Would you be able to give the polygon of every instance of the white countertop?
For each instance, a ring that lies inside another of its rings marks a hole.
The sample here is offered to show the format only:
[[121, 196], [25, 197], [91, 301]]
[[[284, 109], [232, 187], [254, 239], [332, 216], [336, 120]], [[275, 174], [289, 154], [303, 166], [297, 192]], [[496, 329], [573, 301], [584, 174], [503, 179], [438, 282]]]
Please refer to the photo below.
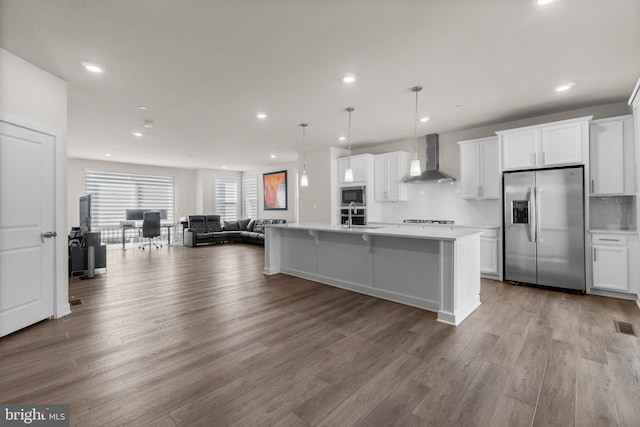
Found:
[[593, 233], [602, 234], [612, 234], [629, 235], [633, 235], [638, 234], [638, 231], [632, 230], [607, 229], [591, 229], [590, 228], [589, 233], [595, 234]]
[[276, 228], [284, 228], [326, 232], [345, 233], [365, 235], [373, 235], [438, 240], [451, 240], [453, 241], [466, 238], [473, 236], [479, 236], [481, 232], [467, 230], [462, 227], [458, 228], [452, 228], [451, 226], [431, 227], [427, 229], [411, 227], [383, 226], [369, 226], [361, 227], [357, 226], [350, 229], [345, 227], [319, 223], [287, 223], [285, 224], [265, 224], [265, 226]]
[[498, 229], [501, 227], [498, 225], [484, 225], [462, 224], [454, 223], [456, 224], [445, 224], [415, 223], [393, 222], [371, 222], [372, 225], [377, 226], [387, 226], [396, 227], [400, 226], [417, 227], [450, 227], [485, 229]]

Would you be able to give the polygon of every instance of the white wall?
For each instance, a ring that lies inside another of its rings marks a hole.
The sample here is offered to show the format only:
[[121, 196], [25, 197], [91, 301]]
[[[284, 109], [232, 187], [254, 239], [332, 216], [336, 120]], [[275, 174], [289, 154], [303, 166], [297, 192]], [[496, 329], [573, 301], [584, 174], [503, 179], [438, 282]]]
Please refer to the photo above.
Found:
[[0, 48], [0, 112], [13, 116], [30, 123], [35, 123], [51, 129], [56, 138], [55, 159], [56, 176], [55, 227], [59, 237], [55, 241], [56, 270], [55, 285], [55, 302], [54, 313], [57, 318], [70, 313], [68, 301], [68, 243], [65, 236], [67, 228], [66, 219], [66, 188], [65, 173], [67, 118], [67, 83], [55, 76]]
[[[269, 167], [250, 170], [243, 172], [242, 176], [251, 175], [257, 176], [258, 180], [258, 218], [273, 218], [284, 219], [288, 222], [296, 222], [298, 203], [298, 174], [297, 163], [285, 163], [287, 164], [274, 165]], [[287, 202], [288, 210], [264, 210], [264, 203], [263, 174], [280, 171], [287, 170], [287, 196], [288, 200]]]
[[67, 128], [67, 85], [65, 81], [37, 67], [5, 50], [0, 47], [0, 111], [22, 117], [57, 129], [65, 133]]
[[197, 186], [195, 170], [163, 167], [83, 159], [68, 158], [67, 165], [68, 196], [67, 200], [68, 208], [68, 225], [77, 227], [79, 220], [78, 198], [84, 194], [84, 169], [141, 174], [154, 174], [174, 177], [175, 191], [175, 218], [199, 213], [196, 206]]
[[[326, 146], [307, 151], [307, 174], [309, 182], [309, 187], [300, 187], [299, 196], [299, 218], [300, 222], [314, 223], [328, 223], [337, 222], [335, 213], [338, 209], [337, 202], [338, 198], [337, 193], [337, 183], [336, 158], [346, 155], [348, 151], [335, 147], [327, 147]], [[302, 154], [300, 154], [300, 170], [302, 170]]]
[[[408, 218], [429, 219], [452, 219], [461, 224], [486, 225], [499, 225], [500, 207], [498, 201], [468, 201], [460, 199], [458, 183], [434, 183], [412, 184], [408, 186], [408, 202], [383, 203], [382, 220], [392, 222]], [[443, 133], [439, 135], [440, 158], [440, 169], [458, 179], [460, 175], [459, 146], [458, 141], [494, 136], [497, 131], [592, 115], [597, 119], [625, 115], [631, 112], [630, 107], [624, 102], [590, 107], [502, 123]], [[384, 144], [353, 150], [354, 154], [368, 153], [375, 154], [394, 151], [408, 151], [412, 160], [414, 151], [414, 142], [410, 140], [401, 140]], [[418, 146], [418, 156], [424, 171], [426, 160], [425, 140], [422, 136]]]

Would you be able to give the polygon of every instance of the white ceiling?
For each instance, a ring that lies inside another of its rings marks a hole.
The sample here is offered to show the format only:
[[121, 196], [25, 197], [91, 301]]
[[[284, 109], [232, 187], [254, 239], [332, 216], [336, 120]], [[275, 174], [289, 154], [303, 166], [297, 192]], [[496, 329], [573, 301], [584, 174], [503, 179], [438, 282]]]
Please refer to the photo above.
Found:
[[[432, 119], [419, 125], [418, 134], [438, 133], [597, 104], [626, 101], [640, 74], [640, 0], [557, 0], [548, 6], [536, 6], [533, 0], [181, 0], [0, 0], [0, 46], [68, 82], [68, 156], [179, 167], [243, 170], [296, 160], [301, 144], [300, 122], [308, 122], [307, 139], [313, 146], [340, 145], [336, 138], [348, 128], [345, 107], [353, 106], [352, 141], [354, 146], [413, 138], [414, 94], [408, 89], [421, 84], [419, 111]], [[90, 74], [80, 64], [93, 61], [105, 68], [104, 74]], [[567, 80], [577, 83], [571, 91], [557, 94], [553, 88]], [[347, 72], [358, 75], [357, 83], [346, 85], [340, 80]], [[262, 121], [254, 117], [261, 110], [270, 116]], [[151, 130], [142, 127], [145, 119], [155, 122]], [[136, 129], [146, 133], [141, 139], [131, 135]]]

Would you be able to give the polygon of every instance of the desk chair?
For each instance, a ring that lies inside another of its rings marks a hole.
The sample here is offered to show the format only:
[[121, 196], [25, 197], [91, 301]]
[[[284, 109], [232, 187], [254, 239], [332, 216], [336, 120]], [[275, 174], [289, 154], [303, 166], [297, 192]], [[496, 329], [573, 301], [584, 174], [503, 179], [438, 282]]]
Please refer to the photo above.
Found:
[[152, 239], [161, 236], [161, 217], [159, 211], [148, 211], [143, 213], [142, 236], [149, 239], [148, 243], [141, 244], [139, 247], [143, 249], [148, 245], [150, 248], [153, 244], [157, 249], [163, 245], [152, 241]]

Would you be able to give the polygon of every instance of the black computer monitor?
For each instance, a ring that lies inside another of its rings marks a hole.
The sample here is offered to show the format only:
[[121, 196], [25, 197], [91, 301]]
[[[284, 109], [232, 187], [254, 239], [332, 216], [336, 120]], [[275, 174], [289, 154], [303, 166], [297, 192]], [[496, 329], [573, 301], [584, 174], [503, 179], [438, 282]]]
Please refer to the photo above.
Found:
[[79, 203], [79, 221], [80, 225], [79, 228], [82, 233], [91, 231], [91, 195], [80, 196]]
[[168, 209], [126, 209], [126, 220], [131, 221], [142, 221], [144, 212], [151, 211], [159, 211], [161, 219], [168, 219]]

